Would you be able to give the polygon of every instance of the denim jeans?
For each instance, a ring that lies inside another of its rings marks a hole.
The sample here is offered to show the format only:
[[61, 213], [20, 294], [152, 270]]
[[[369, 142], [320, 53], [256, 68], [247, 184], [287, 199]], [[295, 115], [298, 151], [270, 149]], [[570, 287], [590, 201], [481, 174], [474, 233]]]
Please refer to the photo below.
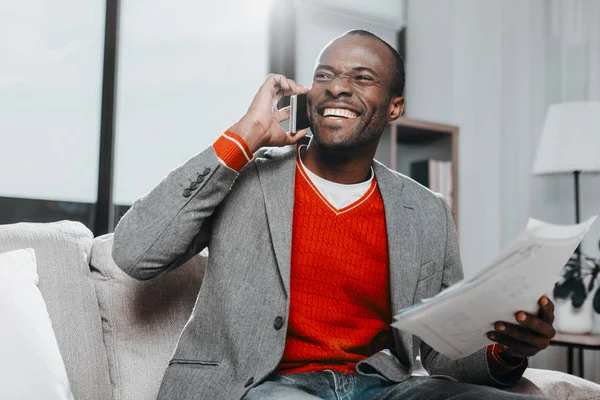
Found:
[[378, 378], [354, 374], [344, 374], [329, 370], [318, 372], [291, 374], [273, 374], [266, 380], [249, 391], [243, 400], [392, 400], [411, 400], [416, 399], [439, 400], [451, 399], [472, 400], [487, 399], [510, 400], [524, 400], [543, 399], [539, 397], [510, 393], [491, 387], [462, 383], [446, 377], [413, 377], [401, 383], [392, 383]]

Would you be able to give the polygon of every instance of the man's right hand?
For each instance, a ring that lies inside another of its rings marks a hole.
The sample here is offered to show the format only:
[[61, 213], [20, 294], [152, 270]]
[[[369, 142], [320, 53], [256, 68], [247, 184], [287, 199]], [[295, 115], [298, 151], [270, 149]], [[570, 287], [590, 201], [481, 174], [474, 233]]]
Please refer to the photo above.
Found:
[[270, 74], [256, 94], [247, 112], [240, 121], [229, 129], [244, 139], [253, 153], [261, 147], [270, 146], [276, 147], [294, 144], [307, 134], [306, 130], [299, 131], [294, 135], [287, 133], [280, 127], [279, 123], [290, 118], [290, 106], [277, 110], [277, 102], [284, 96], [307, 93], [309, 89], [282, 75]]

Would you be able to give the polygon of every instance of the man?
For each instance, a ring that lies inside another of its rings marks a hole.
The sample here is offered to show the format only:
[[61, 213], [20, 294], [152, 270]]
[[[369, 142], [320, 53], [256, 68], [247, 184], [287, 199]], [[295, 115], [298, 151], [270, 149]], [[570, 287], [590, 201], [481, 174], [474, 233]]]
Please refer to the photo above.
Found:
[[[257, 93], [246, 114], [211, 146], [174, 171], [146, 196], [138, 200], [120, 222], [115, 232], [113, 258], [124, 271], [137, 279], [148, 279], [181, 265], [208, 245], [208, 266], [193, 314], [184, 330], [160, 388], [160, 399], [435, 399], [526, 398], [493, 388], [514, 385], [527, 367], [527, 358], [548, 346], [553, 331], [553, 304], [543, 296], [538, 316], [519, 312], [514, 321], [498, 322], [489, 337], [497, 343], [461, 360], [451, 361], [412, 335], [390, 328], [391, 315], [423, 298], [431, 296], [463, 278], [454, 223], [446, 202], [422, 186], [372, 160], [385, 126], [403, 113], [404, 66], [396, 51], [372, 33], [356, 30], [333, 40], [320, 54], [310, 90], [280, 75], [270, 75]], [[290, 136], [278, 124], [289, 117], [289, 109], [276, 110], [273, 106], [282, 96], [306, 93], [313, 135], [308, 146], [297, 145], [306, 132]], [[433, 377], [411, 377], [412, 367], [419, 350], [424, 366]]]

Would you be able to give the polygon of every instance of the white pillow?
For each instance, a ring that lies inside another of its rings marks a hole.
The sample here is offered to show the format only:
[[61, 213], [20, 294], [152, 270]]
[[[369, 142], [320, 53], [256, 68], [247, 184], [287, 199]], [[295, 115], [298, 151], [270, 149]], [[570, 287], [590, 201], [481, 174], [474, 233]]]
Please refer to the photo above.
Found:
[[73, 399], [66, 371], [46, 307], [45, 303], [37, 286], [38, 280], [36, 259], [34, 250], [29, 248], [0, 254], [0, 397], [8, 399], [37, 400], [37, 399], [52, 400]]

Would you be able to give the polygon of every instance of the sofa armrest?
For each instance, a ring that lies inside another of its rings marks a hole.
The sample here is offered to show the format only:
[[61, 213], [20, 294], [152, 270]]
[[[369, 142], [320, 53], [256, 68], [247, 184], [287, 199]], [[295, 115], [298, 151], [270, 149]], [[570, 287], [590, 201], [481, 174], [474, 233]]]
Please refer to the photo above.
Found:
[[[530, 368], [528, 368], [516, 386], [504, 390], [511, 392], [524, 394], [541, 396], [557, 400], [579, 400], [600, 399], [600, 385], [584, 379], [558, 371]], [[417, 356], [413, 369], [413, 376], [428, 376], [427, 372], [422, 366]]]
[[590, 381], [565, 373], [557, 371], [531, 368], [528, 368], [517, 385], [507, 390], [514, 393], [538, 395], [558, 400], [567, 399], [571, 400], [588, 399], [600, 399], [600, 385]]

